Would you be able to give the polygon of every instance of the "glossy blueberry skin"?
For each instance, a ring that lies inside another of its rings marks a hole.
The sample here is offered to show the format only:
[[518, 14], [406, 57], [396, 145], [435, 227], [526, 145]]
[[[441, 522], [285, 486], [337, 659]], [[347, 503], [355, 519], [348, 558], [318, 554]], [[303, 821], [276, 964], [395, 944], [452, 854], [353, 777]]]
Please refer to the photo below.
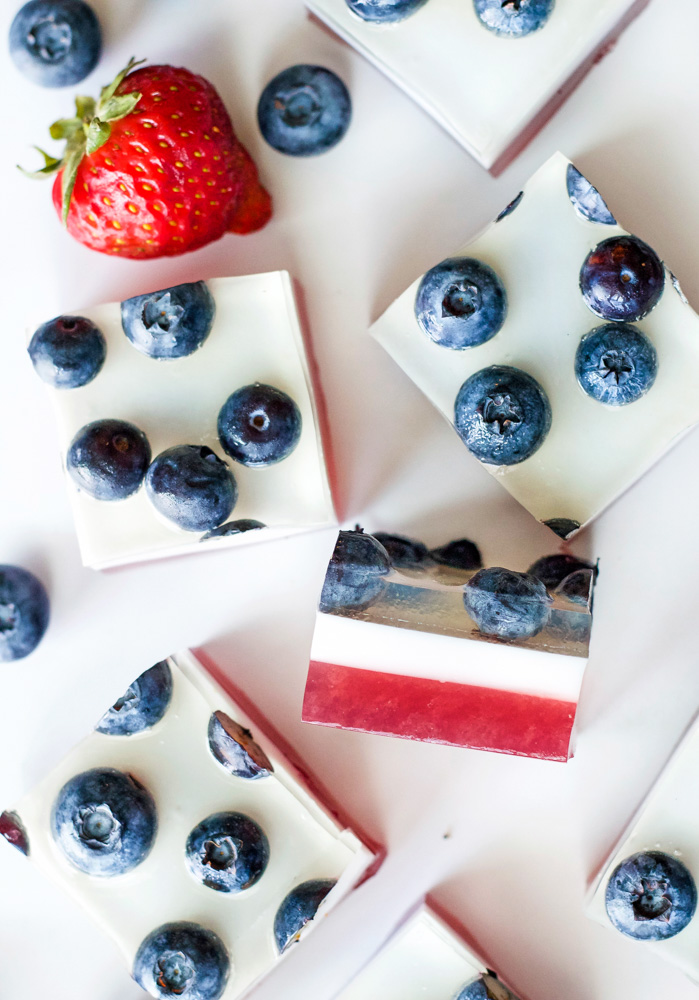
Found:
[[297, 940], [300, 933], [304, 926], [314, 918], [320, 905], [336, 883], [336, 880], [324, 880], [310, 880], [295, 887], [283, 900], [275, 916], [274, 925], [274, 936], [277, 948], [281, 954]]
[[483, 976], [476, 981], [463, 988], [454, 1000], [518, 1000], [493, 974], [488, 974], [487, 976]]
[[507, 312], [507, 296], [503, 283], [493, 269], [475, 258], [456, 257], [446, 259], [428, 271], [419, 284], [414, 307], [417, 322], [425, 334], [438, 345], [453, 350], [465, 350], [487, 342], [499, 332], [505, 320]]
[[277, 388], [265, 384], [255, 383], [236, 390], [225, 402], [218, 415], [218, 433], [222, 448], [234, 460], [250, 468], [262, 468], [279, 462], [288, 457], [298, 444], [301, 435], [302, 421], [300, 410], [292, 398]]
[[258, 824], [246, 815], [236, 812], [219, 812], [206, 818], [191, 831], [185, 847], [185, 858], [188, 869], [195, 879], [211, 889], [227, 893], [239, 893], [255, 884], [262, 876], [268, 864], [270, 851], [267, 837]]
[[495, 221], [499, 222], [513, 213], [521, 202], [524, 196], [524, 191], [520, 191], [516, 197], [500, 212]]
[[187, 1000], [218, 1000], [224, 991], [229, 976], [230, 962], [225, 946], [215, 933], [197, 924], [185, 920], [163, 925], [149, 934], [140, 946], [135, 959], [132, 975], [136, 982], [153, 997], [165, 999], [180, 996]]
[[614, 927], [622, 933], [637, 940], [657, 941], [669, 938], [680, 932], [694, 916], [697, 904], [697, 890], [693, 876], [684, 864], [676, 858], [659, 851], [651, 851], [634, 854], [619, 864], [610, 877], [605, 894], [606, 913]]
[[480, 551], [474, 543], [467, 539], [458, 539], [431, 550], [430, 554], [433, 560], [439, 564], [456, 569], [468, 571], [480, 569], [483, 565]]
[[161, 661], [141, 674], [130, 686], [124, 694], [105, 714], [96, 726], [96, 731], [106, 735], [123, 736], [130, 736], [150, 729], [163, 717], [170, 703], [173, 683], [171, 670], [165, 661]]
[[575, 360], [575, 372], [578, 383], [586, 394], [601, 403], [611, 406], [622, 406], [636, 401], [649, 391], [655, 380], [658, 368], [657, 352], [648, 337], [638, 329], [626, 323], [610, 323], [591, 331], [582, 338], [577, 350]]
[[538, 450], [549, 431], [552, 417], [549, 401], [541, 386], [527, 373], [509, 366], [491, 366], [476, 373], [464, 382], [456, 398], [454, 425], [466, 447], [482, 462], [494, 465], [513, 465], [524, 461]]
[[121, 303], [121, 320], [124, 333], [135, 348], [148, 357], [161, 360], [172, 360], [188, 356], [201, 347], [210, 333], [215, 315], [215, 302], [205, 282], [185, 283], [151, 293], [130, 298]]
[[25, 856], [29, 855], [30, 851], [28, 835], [17, 813], [10, 811], [5, 811], [0, 816], [0, 835], [12, 846]]
[[659, 258], [649, 246], [635, 236], [615, 236], [603, 241], [589, 253], [582, 266], [580, 274], [580, 287], [585, 303], [592, 312], [605, 320], [617, 322], [633, 322], [645, 317], [655, 306], [663, 293], [665, 278], [663, 266]]
[[541, 581], [532, 576], [497, 567], [479, 570], [464, 588], [463, 598], [465, 607], [480, 631], [487, 635], [509, 640], [530, 638], [538, 634], [548, 623], [552, 599]]
[[34, 83], [44, 87], [57, 88], [76, 84], [85, 78], [95, 67], [100, 57], [102, 45], [100, 24], [92, 8], [81, 0], [33, 0], [21, 8], [13, 20], [9, 35], [10, 54], [18, 70]]
[[432, 562], [428, 549], [422, 542], [399, 535], [395, 535], [381, 532], [375, 532], [372, 537], [382, 545], [386, 551], [393, 567], [397, 569], [419, 570], [429, 567]]
[[390, 24], [400, 22], [413, 14], [425, 4], [428, 0], [346, 0], [347, 5], [350, 10], [364, 21], [379, 24]]
[[319, 66], [302, 64], [287, 68], [267, 84], [259, 100], [257, 112], [259, 128], [265, 140], [278, 152], [297, 157], [314, 156], [330, 150], [344, 137], [351, 120], [352, 108], [350, 95], [343, 81], [334, 72]]
[[578, 570], [594, 570], [592, 564], [573, 555], [565, 553], [557, 553], [552, 555], [542, 557], [536, 561], [528, 568], [527, 573], [539, 579], [547, 589], [552, 590], [559, 586], [566, 577]]
[[541, 522], [548, 527], [560, 538], [566, 539], [579, 530], [581, 526], [580, 522], [567, 518], [552, 518]]
[[91, 876], [106, 877], [121, 875], [133, 869], [145, 859], [153, 844], [157, 830], [157, 818], [154, 800], [146, 788], [130, 775], [108, 767], [102, 767], [83, 772], [70, 779], [60, 791], [54, 804], [51, 817], [51, 829], [54, 840], [69, 862], [79, 870]]
[[33, 335], [28, 350], [34, 369], [42, 380], [57, 389], [73, 389], [86, 385], [94, 379], [103, 366], [106, 356], [106, 342], [100, 330], [87, 318], [72, 316], [59, 316], [39, 327]]
[[209, 531], [202, 536], [201, 541], [207, 540], [217, 537], [224, 537], [241, 534], [249, 531], [261, 529], [266, 527], [265, 523], [252, 519], [240, 519], [225, 523]]
[[476, 15], [484, 26], [499, 36], [514, 38], [522, 37], [540, 29], [546, 24], [554, 8], [555, 0], [474, 0]]
[[95, 499], [105, 501], [116, 501], [125, 499], [137, 492], [143, 481], [151, 459], [151, 449], [145, 434], [132, 423], [115, 419], [102, 419], [87, 425], [78, 432], [71, 443], [66, 460], [66, 470], [77, 488]]
[[228, 773], [245, 780], [256, 780], [269, 776], [274, 770], [273, 765], [265, 753], [255, 740], [250, 730], [243, 727], [221, 711], [215, 711], [210, 718], [208, 728], [208, 745], [213, 756]]
[[43, 638], [48, 626], [50, 615], [50, 603], [45, 587], [34, 574], [18, 566], [3, 564], [0, 568], [0, 662], [8, 662], [24, 658], [33, 652]]
[[616, 220], [609, 210], [604, 200], [596, 189], [573, 164], [568, 164], [566, 177], [567, 189], [570, 200], [577, 212], [588, 221], [608, 225], [616, 225]]
[[184, 530], [198, 532], [210, 530], [218, 526], [228, 518], [236, 503], [238, 492], [235, 479], [225, 463], [209, 447], [196, 445], [183, 445], [170, 448], [159, 454], [150, 465], [146, 475], [146, 492], [155, 509], [163, 516]]
[[346, 608], [360, 610], [367, 607], [379, 597], [385, 588], [385, 576], [390, 572], [391, 564], [389, 554], [374, 537], [359, 530], [351, 531], [340, 531], [336, 545], [327, 570], [319, 605], [320, 611], [325, 612]]

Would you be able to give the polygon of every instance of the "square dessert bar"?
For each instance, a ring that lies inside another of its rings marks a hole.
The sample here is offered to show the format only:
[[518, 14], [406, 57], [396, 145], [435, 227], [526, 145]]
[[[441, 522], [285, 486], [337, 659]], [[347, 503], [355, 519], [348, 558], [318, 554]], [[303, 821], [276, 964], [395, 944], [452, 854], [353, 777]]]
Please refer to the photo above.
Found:
[[522, 193], [472, 242], [416, 280], [375, 323], [370, 331], [455, 428], [467, 448], [517, 501], [564, 538], [589, 522], [647, 470], [699, 419], [699, 321], [672, 275], [649, 246], [619, 227], [598, 192], [563, 155], [557, 153], [533, 176]]
[[697, 787], [699, 768], [699, 725], [695, 720], [609, 856], [592, 879], [587, 905], [587, 915], [606, 926], [636, 941], [636, 948], [654, 951], [677, 966], [695, 982], [699, 984], [699, 916], [696, 912], [699, 875], [699, 797]]
[[[643, 10], [649, 0], [555, 0], [531, 0], [507, 5], [496, 0], [336, 0], [306, 0], [310, 11], [373, 63], [430, 114], [485, 167], [498, 174], [540, 130], [630, 22]], [[403, 18], [389, 21], [390, 14]]]
[[0, 832], [83, 904], [117, 943], [136, 981], [155, 997], [196, 995], [197, 1000], [231, 1000], [242, 996], [275, 965], [293, 944], [379, 864], [380, 853], [349, 827], [308, 778], [268, 736], [255, 711], [240, 694], [229, 698], [188, 651], [165, 660], [141, 675], [98, 723], [96, 728], [13, 811], [2, 814]]
[[[48, 382], [58, 416], [58, 432], [83, 563], [97, 569], [283, 535], [299, 529], [331, 524], [335, 521], [312, 383], [290, 279], [285, 271], [187, 284], [116, 303], [79, 310], [79, 317], [61, 317], [39, 328], [29, 345], [36, 372]], [[75, 358], [61, 355], [68, 335], [86, 331], [96, 338], [102, 335], [101, 357], [82, 382]], [[108, 431], [101, 437], [80, 432], [99, 421]], [[101, 461], [112, 477], [99, 474]]]
[[[493, 571], [457, 571], [435, 566], [413, 573], [394, 568], [374, 586], [375, 579], [367, 581], [366, 599], [355, 599], [354, 586], [337, 600], [326, 600], [328, 581], [335, 576], [331, 562], [316, 619], [302, 717], [306, 722], [391, 736], [560, 761], [572, 757], [575, 714], [589, 649], [595, 572], [588, 570], [581, 580], [582, 589], [567, 596], [539, 584], [540, 590], [511, 599], [515, 614], [533, 620], [519, 637], [505, 638], [482, 631], [474, 619], [479, 610], [464, 604], [469, 581], [477, 582]], [[507, 597], [495, 615], [508, 615]]]

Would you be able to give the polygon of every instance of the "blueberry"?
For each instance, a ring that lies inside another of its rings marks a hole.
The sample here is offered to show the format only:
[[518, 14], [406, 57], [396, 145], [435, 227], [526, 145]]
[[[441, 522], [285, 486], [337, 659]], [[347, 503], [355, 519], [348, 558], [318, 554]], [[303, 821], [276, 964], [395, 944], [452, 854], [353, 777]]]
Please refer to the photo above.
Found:
[[31, 81], [41, 86], [53, 88], [73, 85], [83, 80], [95, 67], [100, 57], [102, 44], [100, 24], [92, 8], [82, 0], [33, 0], [21, 8], [12, 22], [9, 37], [10, 54], [17, 68]]
[[566, 539], [579, 530], [581, 526], [580, 522], [567, 518], [562, 518], [552, 518], [542, 522], [546, 526], [550, 528], [559, 538]]
[[474, 543], [467, 539], [458, 539], [431, 550], [430, 554], [433, 560], [441, 565], [460, 570], [468, 571], [480, 569], [483, 565], [480, 551]]
[[504, 639], [525, 639], [537, 635], [546, 625], [549, 619], [552, 600], [542, 582], [529, 574], [520, 573], [497, 567], [479, 570], [464, 588], [464, 606], [482, 633]]
[[418, 570], [428, 567], [432, 562], [428, 549], [422, 542], [399, 535], [395, 535], [376, 531], [372, 537], [382, 545], [388, 554], [392, 566], [398, 569]]
[[15, 812], [5, 811], [0, 816], [0, 836], [4, 837], [6, 841], [27, 857], [30, 853], [28, 836], [19, 817]]
[[29, 655], [37, 646], [43, 637], [48, 626], [50, 614], [50, 607], [48, 595], [41, 581], [32, 573], [20, 567], [6, 564], [0, 566], [0, 662], [7, 662], [21, 659]]
[[608, 225], [616, 225], [616, 220], [609, 210], [605, 202], [597, 190], [573, 164], [568, 164], [566, 179], [568, 194], [571, 202], [579, 214], [588, 221]]
[[428, 0], [346, 0], [347, 5], [350, 10], [364, 21], [383, 24], [399, 22], [413, 14], [425, 4]]
[[33, 335], [28, 351], [36, 372], [42, 380], [57, 389], [73, 389], [87, 384], [93, 380], [102, 368], [106, 357], [106, 342], [101, 332], [89, 319], [73, 316], [60, 316], [40, 326]]
[[547, 589], [555, 589], [570, 574], [578, 570], [591, 570], [595, 568], [588, 562], [580, 559], [573, 555], [565, 553], [558, 553], [540, 558], [528, 568], [527, 573], [539, 579]]
[[590, 606], [592, 598], [592, 589], [596, 576], [596, 568], [587, 566], [575, 570], [565, 577], [555, 589], [556, 594], [564, 597], [573, 603]]
[[130, 686], [127, 690], [105, 714], [95, 728], [100, 733], [118, 736], [129, 736], [152, 728], [164, 715], [170, 702], [172, 691], [172, 676], [169, 666], [165, 661], [161, 661], [141, 674]]
[[140, 946], [135, 959], [132, 975], [138, 984], [153, 997], [160, 998], [182, 997], [186, 1000], [218, 1000], [224, 991], [229, 976], [230, 964], [227, 952], [220, 938], [212, 931], [192, 922], [180, 921], [162, 925], [146, 937]]
[[306, 924], [313, 920], [322, 902], [336, 884], [336, 880], [318, 879], [305, 882], [295, 887], [283, 900], [275, 916], [274, 925], [274, 937], [278, 949], [281, 954], [293, 943], [299, 939], [302, 930]]
[[255, 383], [236, 390], [225, 402], [218, 415], [218, 435], [224, 451], [237, 462], [252, 468], [261, 468], [282, 461], [294, 450], [300, 438], [302, 425], [301, 413], [293, 399], [280, 390], [270, 385]]
[[500, 212], [495, 221], [499, 222], [514, 212], [521, 202], [524, 195], [524, 191], [520, 191], [518, 195]]
[[661, 297], [664, 286], [664, 271], [662, 263], [653, 250], [641, 240], [633, 236], [615, 236], [603, 241], [589, 253], [582, 266], [580, 274], [580, 287], [585, 302], [592, 312], [605, 320], [633, 322], [642, 318], [653, 309]]
[[634, 939], [655, 941], [670, 938], [684, 929], [694, 915], [697, 903], [697, 890], [693, 876], [684, 864], [676, 858], [659, 851], [651, 851], [634, 854], [619, 864], [610, 877], [605, 894], [605, 903], [608, 917], [617, 930]]
[[453, 1000], [518, 1000], [493, 974], [489, 974], [481, 977], [476, 981], [464, 987]]
[[229, 893], [238, 893], [252, 886], [262, 877], [269, 860], [269, 841], [260, 826], [249, 817], [237, 812], [219, 812], [206, 818], [191, 831], [186, 843], [185, 857], [188, 870], [201, 883], [214, 890]]
[[215, 314], [215, 302], [205, 282], [199, 281], [178, 285], [155, 292], [126, 299], [121, 305], [121, 321], [124, 332], [131, 343], [142, 353], [151, 358], [169, 360], [188, 356], [201, 347], [211, 331]]
[[455, 427], [467, 448], [482, 462], [494, 465], [514, 465], [527, 459], [538, 450], [548, 433], [551, 423], [551, 408], [547, 397], [540, 385], [527, 373], [509, 366], [492, 366], [477, 372], [465, 381], [460, 389], [455, 402]]
[[323, 153], [335, 146], [344, 136], [350, 124], [352, 109], [350, 96], [346, 86], [335, 73], [322, 67], [311, 65], [295, 65], [283, 71], [267, 84], [260, 98], [257, 111], [259, 128], [266, 141], [279, 152], [294, 156], [310, 156]]
[[484, 26], [499, 36], [508, 37], [522, 37], [542, 28], [548, 20], [553, 10], [555, 0], [474, 0], [476, 15]]
[[321, 611], [326, 612], [343, 608], [363, 609], [378, 599], [385, 588], [384, 576], [390, 572], [391, 565], [389, 555], [382, 545], [373, 536], [363, 533], [361, 529], [353, 531], [340, 531], [336, 545], [327, 570], [319, 605]]
[[102, 419], [89, 424], [82, 428], [73, 439], [66, 458], [67, 471], [77, 488], [95, 499], [106, 501], [116, 501], [125, 499], [138, 491], [146, 474], [151, 457], [150, 445], [144, 433], [131, 423], [116, 419]]
[[492, 268], [475, 258], [446, 258], [425, 274], [419, 285], [415, 302], [415, 316], [423, 332], [438, 345], [454, 350], [464, 350], [484, 343], [496, 335], [504, 323], [507, 311], [507, 296], [501, 280]]
[[51, 827], [53, 838], [68, 860], [79, 870], [89, 875], [104, 877], [120, 875], [130, 871], [144, 860], [151, 849], [157, 830], [156, 808], [152, 797], [145, 787], [130, 775], [108, 767], [100, 767], [84, 772], [70, 779], [60, 791], [54, 804], [51, 817]]
[[638, 329], [626, 323], [609, 323], [591, 331], [582, 338], [577, 350], [575, 360], [575, 373], [579, 384], [586, 394], [599, 402], [612, 406], [622, 406], [634, 402], [647, 393], [654, 383], [657, 374], [658, 364], [657, 352], [648, 337]]
[[252, 733], [221, 711], [215, 711], [210, 718], [208, 728], [208, 745], [212, 754], [228, 773], [243, 779], [254, 780], [266, 777], [274, 771], [273, 765], [263, 750], [254, 739]]
[[151, 502], [159, 513], [182, 529], [190, 531], [206, 531], [219, 526], [231, 513], [237, 500], [238, 491], [234, 477], [224, 462], [209, 447], [196, 445], [173, 446], [156, 456], [148, 469], [146, 477], [146, 491]]
[[201, 541], [208, 540], [215, 537], [224, 537], [236, 535], [253, 530], [261, 529], [266, 527], [265, 523], [252, 519], [240, 519], [225, 523], [209, 531], [202, 536]]

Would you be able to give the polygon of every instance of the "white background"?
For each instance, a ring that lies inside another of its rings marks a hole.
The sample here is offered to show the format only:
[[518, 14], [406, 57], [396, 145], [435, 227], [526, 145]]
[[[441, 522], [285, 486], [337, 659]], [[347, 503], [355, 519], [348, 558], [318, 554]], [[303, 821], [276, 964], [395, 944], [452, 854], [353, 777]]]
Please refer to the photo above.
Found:
[[[74, 244], [54, 219], [49, 186], [22, 179], [13, 164], [32, 163], [31, 143], [44, 144], [48, 123], [70, 112], [71, 92], [42, 91], [22, 79], [0, 55], [4, 118], [1, 172], [3, 257], [0, 387], [0, 559], [37, 570], [51, 590], [53, 617], [45, 642], [30, 659], [1, 667], [0, 804], [10, 807], [142, 669], [177, 647], [202, 645], [251, 695], [364, 827], [391, 850], [383, 870], [307, 940], [259, 993], [259, 1000], [329, 999], [411, 903], [429, 889], [473, 931], [504, 975], [530, 1000], [692, 1000], [698, 990], [674, 968], [582, 915], [585, 879], [618, 834], [699, 703], [699, 658], [696, 653], [699, 434], [692, 434], [576, 541], [575, 549], [601, 558], [592, 655], [580, 705], [578, 755], [568, 766], [308, 727], [299, 720], [315, 604], [333, 539], [330, 532], [266, 546], [190, 557], [101, 574], [81, 568], [61, 475], [49, 402], [25, 355], [23, 325], [27, 312], [55, 313], [188, 280], [286, 267], [301, 283], [329, 406], [344, 516], [374, 529], [404, 530], [435, 544], [466, 533], [482, 546], [486, 562], [524, 569], [554, 541], [465, 451], [456, 436], [366, 333], [369, 322], [417, 275], [459, 246], [505, 205], [549, 154], [560, 147], [599, 186], [622, 225], [646, 238], [676, 272], [689, 299], [699, 308], [699, 133], [699, 7], [695, 0], [656, 0], [514, 165], [496, 182], [376, 70], [307, 20], [300, 0], [95, 0], [108, 35], [104, 58], [82, 90], [94, 93], [133, 55], [188, 65], [215, 82], [275, 198], [275, 220], [258, 236], [232, 237], [176, 261], [130, 262], [103, 257]], [[0, 849], [0, 1000], [134, 1000], [143, 994], [129, 979], [116, 947], [15, 851]], [[293, 161], [264, 146], [253, 115], [262, 86], [280, 69], [305, 60], [338, 70], [350, 87], [356, 115], [345, 141], [323, 158]], [[17, 4], [2, 0], [2, 37]]]

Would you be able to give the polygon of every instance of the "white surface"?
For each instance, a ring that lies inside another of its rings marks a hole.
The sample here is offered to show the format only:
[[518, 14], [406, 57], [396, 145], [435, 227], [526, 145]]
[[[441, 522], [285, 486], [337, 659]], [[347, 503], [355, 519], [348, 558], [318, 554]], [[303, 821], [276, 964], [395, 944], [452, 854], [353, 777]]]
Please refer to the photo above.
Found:
[[[577, 758], [565, 765], [305, 726], [299, 719], [317, 598], [335, 537], [331, 530], [272, 544], [159, 562], [98, 574], [81, 566], [57, 450], [51, 403], [25, 355], [23, 328], [29, 314], [53, 315], [75, 303], [104, 302], [183, 280], [287, 268], [301, 283], [329, 406], [344, 513], [371, 528], [412, 531], [432, 546], [471, 533], [489, 563], [524, 569], [551, 545], [551, 537], [465, 451], [441, 417], [366, 332], [370, 323], [420, 273], [484, 227], [556, 149], [563, 149], [600, 188], [624, 226], [643, 234], [678, 276], [692, 304], [699, 307], [699, 131], [698, 6], [695, 0], [655, 0], [527, 151], [497, 182], [366, 61], [308, 22], [299, 0], [99, 0], [109, 14], [106, 58], [82, 90], [93, 93], [134, 54], [185, 63], [217, 84], [276, 199], [276, 220], [256, 237], [231, 237], [178, 261], [117, 262], [74, 245], [54, 219], [49, 188], [23, 179], [13, 164], [32, 162], [31, 143], [45, 141], [47, 124], [71, 110], [70, 96], [22, 84], [2, 54], [2, 93], [11, 94], [3, 134], [2, 185], [4, 267], [0, 420], [2, 558], [40, 571], [52, 594], [53, 620], [45, 642], [29, 660], [0, 668], [0, 805], [12, 804], [89, 730], [108, 697], [119, 696], [142, 664], [199, 643], [242, 685], [368, 832], [386, 840], [392, 852], [379, 875], [351, 896], [270, 979], [255, 1000], [330, 1000], [405, 911], [429, 888], [472, 930], [501, 972], [530, 1000], [697, 1000], [697, 990], [677, 968], [584, 917], [585, 876], [601, 861], [656, 775], [699, 701], [696, 642], [699, 434], [694, 431], [575, 542], [575, 551], [601, 557], [591, 654], [579, 709]], [[10, 848], [0, 851], [0, 1000], [142, 1000], [144, 994], [129, 979], [117, 949], [74, 902]], [[315, 160], [292, 161], [264, 146], [254, 123], [254, 107], [264, 84], [280, 69], [300, 60], [324, 63], [342, 74], [354, 95], [355, 121], [337, 150]], [[12, 9], [2, 4], [3, 37]]]

